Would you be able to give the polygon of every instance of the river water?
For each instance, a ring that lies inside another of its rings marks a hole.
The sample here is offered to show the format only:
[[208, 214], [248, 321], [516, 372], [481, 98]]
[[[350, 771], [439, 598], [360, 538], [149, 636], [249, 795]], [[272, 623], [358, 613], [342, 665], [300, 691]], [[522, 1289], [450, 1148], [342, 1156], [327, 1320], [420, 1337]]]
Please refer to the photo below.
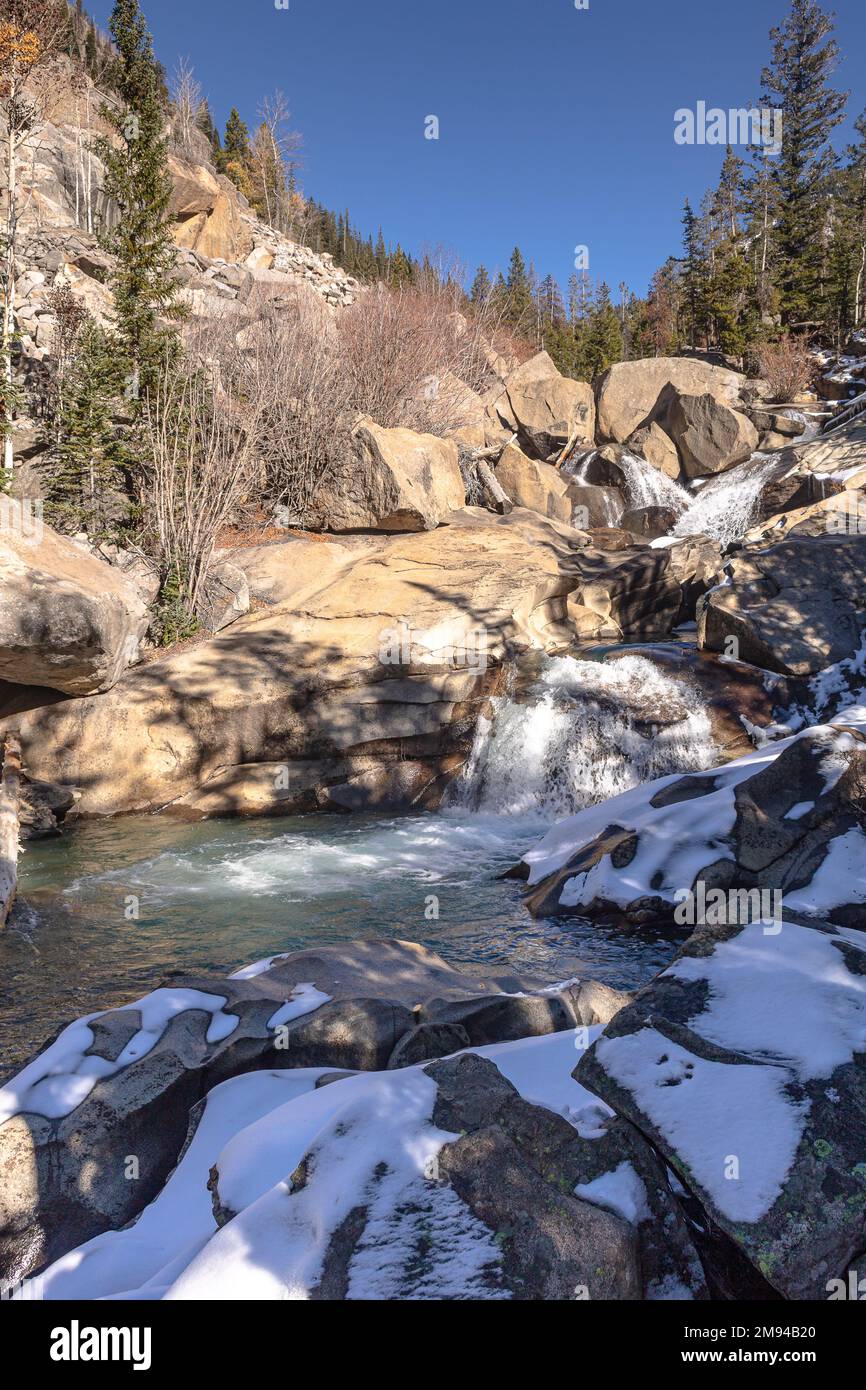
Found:
[[549, 983], [581, 975], [627, 989], [641, 985], [671, 958], [671, 942], [643, 933], [626, 934], [573, 919], [532, 920], [523, 904], [522, 883], [501, 877], [556, 819], [654, 776], [713, 765], [715, 751], [698, 695], [640, 655], [626, 654], [607, 663], [565, 657], [546, 661], [528, 692], [493, 702], [493, 717], [480, 723], [470, 762], [442, 812], [401, 816], [322, 816], [189, 823], [158, 815], [72, 823], [61, 838], [27, 844], [21, 862], [20, 899], [12, 923], [0, 940], [0, 1074], [15, 1069], [62, 1024], [87, 1012], [134, 1000], [160, 984], [193, 982], [277, 953], [366, 937], [406, 939], [422, 943], [456, 964], [484, 973], [522, 973]]

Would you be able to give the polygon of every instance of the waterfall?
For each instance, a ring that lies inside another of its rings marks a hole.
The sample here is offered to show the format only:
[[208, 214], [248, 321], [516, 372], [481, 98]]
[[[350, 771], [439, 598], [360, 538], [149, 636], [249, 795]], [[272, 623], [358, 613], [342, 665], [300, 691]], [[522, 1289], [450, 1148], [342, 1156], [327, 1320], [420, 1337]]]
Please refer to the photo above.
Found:
[[630, 509], [635, 509], [656, 506], [672, 510], [678, 513], [689, 507], [693, 500], [691, 494], [677, 482], [639, 456], [624, 451], [619, 465], [623, 474], [627, 504]]
[[752, 458], [706, 483], [677, 521], [671, 534], [677, 536], [704, 534], [714, 538], [724, 545], [728, 545], [742, 537], [756, 519], [763, 490], [772, 475], [779, 467], [779, 459], [771, 455], [755, 454]]
[[494, 700], [492, 718], [480, 720], [471, 757], [460, 779], [452, 786], [450, 805], [496, 815], [551, 818], [563, 816], [616, 795], [647, 780], [675, 772], [709, 768], [718, 760], [708, 713], [698, 692], [685, 681], [673, 679], [644, 656], [628, 655], [603, 663], [570, 657], [548, 658], [541, 676], [524, 700], [502, 697]]

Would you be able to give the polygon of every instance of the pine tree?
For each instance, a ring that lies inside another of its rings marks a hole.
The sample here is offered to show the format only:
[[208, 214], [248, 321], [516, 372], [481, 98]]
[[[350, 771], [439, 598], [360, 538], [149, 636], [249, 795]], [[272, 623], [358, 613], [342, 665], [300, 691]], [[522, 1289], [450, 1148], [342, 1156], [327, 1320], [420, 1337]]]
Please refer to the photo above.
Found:
[[701, 244], [701, 231], [699, 220], [692, 209], [690, 201], [686, 199], [682, 218], [684, 255], [681, 264], [682, 305], [683, 311], [682, 333], [688, 344], [694, 347], [704, 337], [707, 324], [706, 299], [706, 289], [708, 273]]
[[97, 142], [97, 151], [106, 168], [105, 193], [119, 207], [119, 221], [102, 235], [103, 246], [117, 258], [111, 281], [115, 300], [114, 319], [130, 379], [130, 394], [134, 399], [150, 388], [162, 356], [176, 349], [176, 336], [160, 325], [160, 318], [180, 317], [182, 311], [176, 297], [175, 249], [169, 228], [168, 209], [172, 188], [164, 133], [166, 121], [160, 72], [153, 58], [152, 43], [136, 0], [116, 0], [109, 25], [118, 52], [113, 82], [122, 104], [121, 110], [104, 105], [101, 112], [117, 138], [117, 144], [102, 136]]
[[251, 193], [250, 165], [251, 153], [248, 127], [242, 120], [236, 108], [232, 107], [227, 120], [222, 148], [222, 170], [245, 196], [249, 197]]
[[529, 273], [519, 247], [515, 247], [511, 257], [506, 283], [507, 293], [507, 317], [512, 324], [519, 328], [527, 328], [532, 320], [534, 307]]
[[473, 304], [477, 305], [486, 303], [490, 296], [492, 289], [492, 284], [489, 273], [484, 265], [479, 265], [469, 293], [470, 300]]
[[592, 307], [581, 344], [580, 365], [582, 378], [589, 380], [606, 370], [611, 365], [622, 360], [623, 350], [622, 332], [618, 316], [611, 299], [609, 286], [603, 280], [597, 287]]
[[774, 195], [773, 217], [783, 322], [790, 324], [822, 316], [826, 308], [824, 253], [827, 181], [837, 161], [830, 143], [831, 132], [842, 122], [848, 97], [829, 86], [840, 53], [832, 37], [833, 19], [813, 0], [792, 0], [791, 11], [784, 23], [771, 31], [772, 53], [770, 64], [763, 72], [764, 104], [782, 112], [782, 146], [780, 155], [771, 162], [770, 176]]
[[77, 334], [72, 362], [65, 375], [61, 401], [54, 426], [55, 440], [46, 500], [47, 518], [59, 529], [73, 533], [85, 528], [91, 540], [113, 539], [127, 512], [125, 469], [130, 460], [114, 419], [125, 384], [124, 360], [117, 343], [90, 319]]

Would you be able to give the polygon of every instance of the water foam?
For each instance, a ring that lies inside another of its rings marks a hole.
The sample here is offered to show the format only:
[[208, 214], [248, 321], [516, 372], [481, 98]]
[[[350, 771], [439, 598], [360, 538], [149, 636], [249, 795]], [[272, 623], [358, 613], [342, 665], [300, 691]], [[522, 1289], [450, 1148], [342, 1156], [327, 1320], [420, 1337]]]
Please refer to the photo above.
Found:
[[644, 656], [629, 655], [603, 663], [566, 657], [550, 659], [526, 701], [502, 697], [493, 701], [493, 718], [479, 720], [473, 752], [461, 778], [452, 787], [451, 802], [476, 811], [501, 816], [553, 818], [568, 815], [656, 777], [676, 772], [710, 768], [717, 759], [708, 712], [695, 688], [673, 678]]

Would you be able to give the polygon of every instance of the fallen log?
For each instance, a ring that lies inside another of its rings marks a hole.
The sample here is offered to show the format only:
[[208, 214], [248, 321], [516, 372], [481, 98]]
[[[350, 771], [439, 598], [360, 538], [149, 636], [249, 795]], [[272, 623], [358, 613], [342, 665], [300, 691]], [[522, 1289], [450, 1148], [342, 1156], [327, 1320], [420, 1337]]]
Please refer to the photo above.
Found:
[[20, 743], [16, 737], [7, 734], [4, 745], [2, 771], [0, 775], [0, 929], [5, 927], [16, 896], [18, 871], [20, 802], [21, 760]]
[[475, 464], [476, 471], [484, 496], [486, 504], [490, 509], [506, 516], [513, 510], [514, 504], [505, 492], [489, 465], [482, 460], [477, 460]]

